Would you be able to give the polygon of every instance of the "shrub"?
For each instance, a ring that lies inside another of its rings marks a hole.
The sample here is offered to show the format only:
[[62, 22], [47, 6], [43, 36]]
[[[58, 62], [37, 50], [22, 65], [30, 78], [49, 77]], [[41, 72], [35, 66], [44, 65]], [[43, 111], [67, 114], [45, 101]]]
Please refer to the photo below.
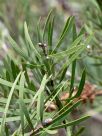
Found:
[[[74, 17], [69, 17], [66, 22], [64, 27], [56, 43], [53, 42], [54, 30], [54, 24], [55, 16], [53, 15], [53, 11], [51, 11], [48, 16], [45, 23], [44, 30], [40, 32], [39, 23], [37, 28], [38, 40], [36, 45], [33, 45], [33, 43], [28, 32], [28, 28], [26, 23], [24, 23], [24, 37], [20, 37], [18, 45], [9, 35], [8, 39], [9, 45], [15, 50], [16, 62], [10, 53], [4, 61], [4, 69], [1, 73], [0, 83], [1, 85], [1, 107], [3, 115], [0, 120], [1, 124], [0, 135], [10, 135], [14, 136], [27, 135], [39, 135], [43, 136], [57, 133], [57, 129], [64, 128], [67, 133], [73, 133], [71, 127], [75, 126], [89, 117], [89, 116], [85, 115], [74, 120], [71, 120], [71, 112], [75, 109], [80, 105], [81, 101], [77, 99], [81, 94], [84, 86], [86, 73], [85, 70], [83, 70], [76, 94], [74, 94], [74, 88], [76, 64], [77, 60], [81, 57], [81, 53], [85, 51], [87, 45], [90, 40], [90, 35], [88, 38], [84, 38], [83, 29], [77, 34], [74, 21]], [[63, 42], [68, 35], [71, 39], [70, 45], [67, 45], [65, 50], [61, 46]], [[62, 92], [66, 91], [69, 93], [68, 99], [63, 103], [60, 98]], [[70, 65], [72, 69], [71, 77], [69, 78], [66, 73]], [[48, 108], [51, 108], [51, 104], [53, 104], [54, 110], [48, 113]], [[84, 128], [81, 128], [76, 134], [80, 134]], [[14, 130], [12, 127], [12, 122], [14, 127]]]

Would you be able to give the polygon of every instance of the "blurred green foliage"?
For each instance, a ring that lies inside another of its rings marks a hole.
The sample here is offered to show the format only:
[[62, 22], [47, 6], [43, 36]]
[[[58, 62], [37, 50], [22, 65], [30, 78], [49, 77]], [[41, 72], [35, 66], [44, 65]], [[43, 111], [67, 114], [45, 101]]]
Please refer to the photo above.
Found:
[[[55, 91], [58, 90], [64, 85], [63, 80], [70, 80], [70, 87], [67, 89], [70, 90], [70, 98], [72, 96], [74, 85], [78, 86], [80, 77], [84, 67], [87, 75], [86, 80], [96, 85], [100, 90], [102, 87], [102, 65], [102, 38], [102, 4], [101, 0], [64, 0], [55, 0], [50, 1], [46, 0], [0, 0], [0, 20], [9, 33], [6, 36], [2, 37], [2, 31], [0, 39], [4, 42], [8, 49], [7, 53], [8, 55], [1, 54], [4, 58], [2, 59], [3, 65], [1, 65], [0, 73], [1, 79], [1, 94], [4, 98], [1, 100], [2, 106], [6, 103], [10, 88], [21, 70], [25, 71], [25, 76], [26, 84], [23, 83], [24, 73], [21, 74], [20, 84], [21, 86], [16, 85], [16, 88], [19, 89], [23, 88], [27, 93], [28, 89], [31, 94], [27, 94], [20, 94], [20, 98], [21, 105], [20, 109], [21, 125], [24, 126], [24, 115], [26, 116], [28, 123], [32, 129], [32, 123], [30, 119], [25, 105], [27, 103], [29, 102], [32, 97], [33, 91], [35, 91], [39, 88], [41, 83], [45, 86], [47, 78], [44, 76], [47, 70], [48, 77], [53, 73], [55, 80], [56, 85], [55, 87]], [[37, 110], [41, 121], [42, 119], [43, 104], [44, 98], [40, 96], [44, 95], [41, 91], [37, 100], [39, 104]], [[84, 82], [84, 77], [85, 73], [83, 71], [83, 82], [79, 82], [82, 86], [79, 85], [79, 94], [77, 94], [77, 98], [80, 95], [83, 88]], [[94, 104], [95, 110], [100, 109], [100, 105], [98, 106], [100, 99], [99, 97]], [[18, 115], [18, 111], [16, 112], [12, 111], [15, 109], [11, 108], [11, 111], [9, 109], [8, 111], [12, 117], [13, 116]], [[45, 44], [49, 46], [47, 50], [41, 47], [40, 48], [38, 43]], [[47, 15], [52, 8], [53, 10], [53, 17], [50, 13], [46, 23], [45, 22]], [[81, 47], [84, 43], [87, 47], [86, 51], [82, 51], [85, 49]], [[74, 45], [75, 46], [80, 43], [81, 46], [76, 47], [72, 49], [70, 48]], [[47, 91], [48, 95], [51, 88], [53, 87], [49, 87], [49, 81]], [[25, 104], [22, 101], [22, 95], [24, 96], [26, 100]], [[14, 98], [18, 97], [18, 92], [14, 92]], [[91, 41], [90, 38], [85, 41], [87, 35], [91, 35]], [[52, 60], [46, 59], [46, 52], [48, 53], [48, 57]], [[67, 70], [71, 73], [71, 78], [67, 74]], [[8, 35], [10, 34], [12, 38], [10, 38], [8, 43]], [[66, 19], [71, 15], [75, 16], [75, 18], [71, 16], [68, 20]], [[39, 53], [43, 57], [39, 59]], [[1, 49], [4, 44], [1, 42]], [[4, 107], [0, 109], [4, 111]], [[12, 120], [16, 120], [16, 118], [12, 118]], [[65, 24], [64, 28], [62, 24]], [[24, 131], [22, 128], [22, 134]], [[17, 133], [20, 133], [19, 129]], [[70, 62], [72, 65], [69, 66]], [[22, 113], [25, 108], [26, 110]], [[58, 99], [56, 100], [60, 103]], [[26, 22], [24, 26], [25, 20]], [[85, 37], [83, 36], [85, 33]], [[32, 77], [34, 78], [32, 81]], [[79, 130], [77, 133], [81, 131]], [[65, 90], [66, 88], [62, 89]]]

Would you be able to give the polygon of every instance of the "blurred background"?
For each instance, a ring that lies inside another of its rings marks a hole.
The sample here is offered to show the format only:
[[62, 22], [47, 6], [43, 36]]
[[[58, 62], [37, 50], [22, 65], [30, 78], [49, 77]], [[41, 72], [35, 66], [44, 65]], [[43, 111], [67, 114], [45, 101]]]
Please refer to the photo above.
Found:
[[[20, 37], [24, 35], [23, 30], [24, 21], [26, 21], [29, 27], [29, 31], [33, 41], [35, 44], [37, 41], [37, 27], [39, 23], [41, 28], [42, 29], [44, 22], [45, 19], [51, 9], [54, 9], [54, 13], [56, 17], [55, 20], [54, 38], [53, 36], [54, 42], [55, 42], [62, 27], [66, 20], [69, 16], [75, 16], [75, 20], [77, 28], [77, 32], [78, 31], [84, 26], [84, 30], [86, 35], [90, 34], [94, 34], [91, 43], [87, 47], [87, 53], [83, 55], [83, 59], [77, 63], [79, 64], [77, 64], [76, 80], [80, 74], [80, 70], [82, 70], [85, 66], [87, 73], [87, 79], [86, 90], [89, 89], [92, 93], [95, 92], [91, 99], [92, 99], [92, 103], [89, 102], [81, 107], [80, 110], [83, 112], [89, 112], [92, 116], [92, 118], [87, 121], [83, 124], [81, 124], [86, 126], [86, 130], [83, 134], [83, 136], [102, 136], [102, 82], [102, 4], [101, 0], [0, 0], [0, 66], [3, 67], [3, 61], [8, 53], [12, 58], [13, 53], [9, 46], [7, 45], [6, 40], [9, 34], [19, 43], [20, 39]], [[66, 44], [66, 43], [70, 43], [71, 38], [69, 36], [68, 40], [67, 37], [65, 41], [63, 44], [63, 48], [65, 48]], [[14, 60], [17, 64], [17, 59], [15, 60], [16, 56]], [[0, 69], [0, 73], [2, 73], [1, 67]], [[70, 71], [68, 71], [69, 73], [69, 77], [70, 75]]]

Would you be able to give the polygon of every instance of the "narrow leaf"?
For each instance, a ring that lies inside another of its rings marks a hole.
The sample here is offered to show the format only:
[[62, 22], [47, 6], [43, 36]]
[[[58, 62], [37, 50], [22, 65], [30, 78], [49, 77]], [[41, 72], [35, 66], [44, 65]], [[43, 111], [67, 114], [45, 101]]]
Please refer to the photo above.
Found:
[[10, 43], [10, 44], [17, 53], [18, 53], [27, 60], [28, 60], [28, 55], [20, 48], [19, 47], [17, 43], [9, 36], [8, 39]]
[[43, 78], [43, 79], [41, 83], [41, 85], [38, 91], [39, 92], [37, 104], [37, 109], [38, 121], [40, 119], [41, 122], [43, 119], [44, 103], [44, 92], [45, 86], [48, 80], [47, 81], [47, 76], [46, 74]]
[[[25, 80], [24, 71], [21, 75], [20, 81], [19, 94], [19, 98], [22, 102], [23, 100], [24, 86]], [[20, 102], [19, 103], [20, 111], [21, 123], [22, 131], [22, 135], [24, 136], [24, 116]]]
[[54, 10], [52, 9], [49, 13], [45, 22], [43, 34], [43, 43], [44, 41], [44, 40], [47, 28], [52, 14]]
[[22, 73], [19, 73], [14, 83], [13, 84], [9, 94], [8, 98], [5, 109], [2, 120], [1, 125], [0, 131], [1, 135], [4, 133], [5, 120], [6, 120], [7, 113], [11, 100], [15, 87], [18, 81], [21, 74]]
[[24, 26], [25, 34], [25, 38], [26, 38], [29, 44], [34, 51], [37, 56], [40, 57], [40, 55], [34, 46], [31, 40], [30, 35], [29, 36], [27, 25], [25, 21]]
[[[69, 113], [76, 107], [80, 104], [80, 101], [77, 102], [70, 107], [68, 109], [64, 111], [64, 110], [63, 108], [63, 112], [58, 116], [54, 119], [53, 120], [53, 124], [57, 123], [61, 124], [60, 123], [64, 121], [62, 120], [65, 120], [68, 115], [68, 113]], [[65, 108], [66, 108], [66, 107], [65, 106]]]
[[79, 97], [80, 96], [82, 92], [84, 87], [86, 74], [85, 69], [82, 74], [81, 80], [79, 85], [77, 95], [76, 93], [75, 97]]
[[51, 128], [51, 130], [59, 129], [60, 128], [64, 128], [70, 126], [76, 125], [83, 121], [84, 121], [90, 117], [91, 116], [86, 116], [81, 118], [80, 118], [65, 124], [56, 126]]
[[56, 51], [60, 46], [65, 37], [70, 31], [73, 25], [73, 17], [69, 17], [67, 20], [65, 25], [61, 34], [58, 42], [56, 46], [52, 52], [52, 53]]

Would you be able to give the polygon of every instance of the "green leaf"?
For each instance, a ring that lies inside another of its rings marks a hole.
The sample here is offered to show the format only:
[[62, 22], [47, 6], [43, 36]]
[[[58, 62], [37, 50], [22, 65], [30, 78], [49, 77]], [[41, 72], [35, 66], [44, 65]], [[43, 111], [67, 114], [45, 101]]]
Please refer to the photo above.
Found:
[[73, 101], [69, 101], [71, 102], [66, 103], [61, 109], [54, 114], [52, 118], [56, 118], [56, 116], [60, 115], [64, 112], [62, 111], [67, 111], [65, 110], [69, 108], [67, 107], [70, 107], [73, 103]]
[[[57, 133], [57, 130], [50, 130], [46, 128], [42, 129], [48, 134], [53, 135]], [[42, 135], [41, 134], [41, 136], [42, 136]]]
[[62, 72], [60, 79], [60, 82], [63, 80], [66, 74], [68, 67], [66, 67]]
[[52, 52], [53, 55], [53, 51], [54, 52], [59, 48], [65, 37], [70, 31], [73, 25], [73, 20], [74, 18], [73, 17], [69, 17], [67, 20], [65, 25], [61, 34], [58, 42], [56, 46]]
[[78, 45], [81, 40], [82, 40], [83, 36], [84, 35], [82, 35], [78, 37], [72, 44], [70, 48], [64, 51], [54, 54], [49, 55], [48, 57], [54, 58], [58, 59], [56, 58], [61, 59], [66, 56], [69, 56], [75, 52], [82, 47], [80, 46], [82, 45]]
[[19, 46], [9, 35], [8, 39], [10, 43], [10, 44], [17, 53], [18, 53], [27, 60], [28, 60], [28, 55], [25, 53], [27, 52], [25, 52], [20, 48], [19, 47]]
[[16, 76], [16, 67], [13, 61], [11, 59], [11, 67], [14, 80], [15, 80]]
[[20, 99], [19, 102], [20, 100], [20, 105], [23, 112], [26, 118], [26, 120], [27, 120], [29, 125], [32, 130], [34, 130], [34, 128], [32, 122], [30, 118], [29, 113], [24, 102]]
[[[12, 117], [6, 117], [6, 118], [5, 122], [8, 123], [9, 122], [20, 121], [20, 116], [16, 116]], [[2, 122], [2, 118], [0, 118], [0, 124]]]
[[78, 37], [83, 34], [85, 33], [85, 29], [86, 28], [82, 27], [78, 35]]
[[38, 68], [40, 68], [45, 65], [32, 64], [28, 63], [26, 64], [25, 65], [25, 66], [31, 69]]
[[74, 83], [75, 73], [76, 65], [76, 61], [73, 61], [72, 66], [72, 73], [71, 71], [72, 75], [71, 73], [71, 78], [70, 91], [70, 97], [72, 95], [74, 87]]
[[85, 129], [85, 127], [81, 127], [75, 135], [72, 136], [81, 136], [83, 132]]
[[14, 83], [13, 84], [9, 94], [8, 98], [5, 109], [2, 120], [1, 125], [0, 131], [1, 135], [4, 134], [5, 122], [7, 114], [8, 109], [11, 101], [14, 90], [17, 83], [20, 77], [21, 73], [22, 72], [20, 72], [17, 77]]
[[24, 24], [25, 36], [26, 39], [33, 50], [35, 54], [39, 57], [41, 57], [41, 56], [36, 49], [33, 44], [29, 35], [27, 26], [26, 21]]
[[47, 81], [48, 81], [47, 76], [46, 74], [43, 78], [42, 83], [41, 81], [41, 85], [38, 91], [39, 92], [38, 97], [37, 105], [37, 109], [38, 121], [40, 118], [41, 123], [43, 119], [44, 103], [44, 91]]
[[[71, 78], [70, 91], [70, 96], [69, 96], [70, 98], [74, 90], [74, 83], [75, 73], [76, 65], [76, 61], [75, 59], [72, 63], [72, 67]], [[75, 24], [73, 24], [73, 41], [77, 38], [77, 34]]]
[[70, 126], [76, 125], [83, 121], [84, 121], [90, 117], [91, 116], [84, 116], [86, 117], [82, 117], [80, 118], [65, 124], [56, 126], [51, 128], [51, 130], [59, 129], [60, 128], [64, 128]]
[[37, 25], [37, 39], [39, 43], [43, 41], [42, 40], [40, 29], [40, 25], [41, 17], [40, 17], [38, 22]]
[[54, 10], [52, 9], [49, 13], [45, 22], [43, 34], [43, 43], [44, 41], [44, 40], [47, 28], [49, 24], [52, 14]]
[[[62, 123], [64, 119], [65, 121], [66, 117], [67, 119], [68, 113], [72, 112], [72, 110], [80, 104], [80, 101], [77, 102], [70, 107], [66, 110], [62, 109], [64, 110], [63, 111], [60, 115], [53, 119], [53, 120], [52, 124], [59, 123], [60, 125], [61, 121]], [[66, 109], [66, 105], [65, 108]]]
[[86, 74], [85, 69], [82, 74], [81, 80], [79, 85], [78, 90], [75, 96], [75, 97], [79, 97], [80, 96], [82, 92], [84, 87]]
[[[63, 86], [62, 82], [60, 83], [59, 83], [57, 87], [51, 92], [48, 97], [45, 101], [45, 103], [53, 97], [51, 96], [53, 96], [57, 93], [55, 92], [59, 92], [57, 91]], [[47, 91], [48, 89], [50, 93], [50, 89], [48, 87], [47, 86]]]
[[73, 42], [77, 37], [77, 35], [75, 23], [73, 25]]
[[9, 136], [9, 132], [8, 127], [5, 123], [5, 130], [6, 136]]
[[[20, 101], [23, 101], [23, 97], [24, 93], [23, 95], [24, 91], [24, 86], [25, 80], [24, 71], [21, 75], [20, 81], [19, 92], [19, 97]], [[21, 123], [22, 131], [22, 135], [24, 136], [24, 116], [20, 102], [19, 103], [20, 111]]]
[[80, 45], [72, 47], [69, 49], [64, 51], [54, 54], [48, 56], [48, 57], [57, 59], [58, 61], [73, 54], [78, 51], [78, 50], [82, 48], [82, 46]]
[[81, 49], [78, 49], [78, 51], [71, 55], [71, 57], [67, 60], [65, 64], [63, 64], [62, 68], [61, 68], [59, 72], [58, 70], [58, 73], [56, 75], [56, 79], [61, 73], [62, 71], [63, 73], [63, 69], [64, 69], [70, 65], [76, 58], [77, 60], [77, 58], [79, 55], [86, 47], [87, 46], [83, 45], [79, 48]]
[[6, 78], [9, 82], [10, 80], [10, 75], [8, 71], [6, 69]]
[[[5, 104], [7, 103], [7, 98], [1, 97], [0, 99], [0, 103]], [[30, 97], [29, 99], [23, 99], [25, 103], [30, 103], [31, 101]], [[20, 101], [15, 98], [12, 99], [13, 104], [16, 100], [16, 103], [18, 103], [18, 101]], [[0, 113], [2, 109], [3, 110], [1, 107], [0, 109]]]
[[53, 16], [52, 21], [49, 22], [48, 31], [48, 40], [49, 52], [50, 54], [52, 51], [52, 41], [53, 35], [54, 23], [54, 18]]
[[100, 0], [96, 0], [98, 4], [101, 11], [102, 11], [102, 1]]
[[[10, 87], [12, 87], [13, 83], [0, 78], [0, 84]], [[27, 93], [33, 94], [35, 93], [31, 90], [26, 88], [24, 88], [24, 91]], [[19, 90], [19, 85], [15, 85], [15, 89]]]
[[[57, 102], [59, 102], [59, 103], [61, 106], [62, 108], [62, 106], [58, 97], [57, 96], [60, 92], [61, 90], [62, 92], [62, 88], [66, 85], [67, 82], [64, 82], [62, 85], [61, 83], [57, 86], [59, 87], [55, 89], [49, 96], [45, 102], [47, 102], [49, 99], [50, 101], [48, 104], [45, 110], [46, 112], [46, 110], [50, 105], [51, 103], [55, 98], [56, 102], [57, 105]], [[52, 100], [50, 100], [50, 99], [51, 99]], [[58, 101], [57, 101], [57, 100], [58, 100]]]

